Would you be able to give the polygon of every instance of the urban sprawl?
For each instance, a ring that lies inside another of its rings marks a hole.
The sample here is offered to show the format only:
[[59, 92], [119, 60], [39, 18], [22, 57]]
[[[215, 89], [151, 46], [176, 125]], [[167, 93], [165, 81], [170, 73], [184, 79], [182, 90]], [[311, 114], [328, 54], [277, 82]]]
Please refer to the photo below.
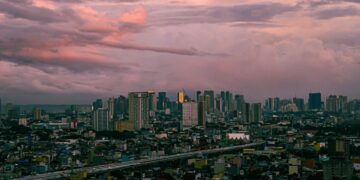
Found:
[[170, 100], [166, 92], [131, 92], [126, 96], [113, 97], [106, 99], [97, 99], [90, 105], [62, 105], [63, 110], [53, 110], [61, 105], [17, 105], [10, 102], [0, 103], [0, 179], [129, 179], [154, 180], [173, 179], [195, 180], [265, 179], [322, 179], [326, 180], [345, 179], [360, 179], [360, 100], [354, 99], [350, 100], [347, 96], [337, 95], [330, 95], [323, 97], [321, 93], [309, 93], [308, 99], [298, 98], [285, 99], [276, 97], [267, 98], [264, 102], [248, 103], [243, 95], [222, 91], [218, 94], [212, 90], [198, 91], [191, 96], [183, 90], [178, 92], [176, 100]]

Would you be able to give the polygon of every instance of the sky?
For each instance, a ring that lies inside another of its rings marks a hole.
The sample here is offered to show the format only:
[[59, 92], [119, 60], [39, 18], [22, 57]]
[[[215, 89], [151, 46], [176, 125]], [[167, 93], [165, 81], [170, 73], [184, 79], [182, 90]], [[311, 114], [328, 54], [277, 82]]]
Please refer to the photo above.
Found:
[[124, 0], [0, 0], [0, 97], [5, 101], [27, 104], [32, 103], [89, 103], [95, 99], [126, 94], [130, 91], [145, 91], [149, 90], [175, 92], [184, 89], [188, 92], [207, 89], [219, 90], [228, 90], [245, 95], [247, 101], [261, 101], [267, 97], [307, 97], [308, 92], [322, 92], [324, 96], [330, 94], [347, 95], [351, 98], [360, 98], [360, 0], [354, 0]]

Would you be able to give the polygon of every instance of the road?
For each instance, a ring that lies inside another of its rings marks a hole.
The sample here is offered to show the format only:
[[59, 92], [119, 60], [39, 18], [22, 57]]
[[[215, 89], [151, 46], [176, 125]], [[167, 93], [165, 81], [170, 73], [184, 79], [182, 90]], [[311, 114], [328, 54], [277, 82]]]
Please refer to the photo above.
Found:
[[66, 170], [46, 173], [23, 177], [19, 179], [26, 180], [30, 180], [51, 179], [57, 179], [69, 177], [73, 173], [86, 171], [89, 174], [94, 174], [109, 171], [119, 170], [134, 167], [146, 165], [156, 163], [170, 161], [180, 159], [184, 159], [192, 157], [199, 155], [208, 154], [212, 154], [231, 151], [245, 148], [257, 146], [262, 144], [265, 142], [259, 142], [253, 143], [243, 145], [221, 148], [213, 149], [196, 151], [178, 154], [166, 156], [162, 156], [153, 158], [144, 159], [131, 161], [118, 163], [114, 163], [89, 167], [80, 168], [71, 170]]

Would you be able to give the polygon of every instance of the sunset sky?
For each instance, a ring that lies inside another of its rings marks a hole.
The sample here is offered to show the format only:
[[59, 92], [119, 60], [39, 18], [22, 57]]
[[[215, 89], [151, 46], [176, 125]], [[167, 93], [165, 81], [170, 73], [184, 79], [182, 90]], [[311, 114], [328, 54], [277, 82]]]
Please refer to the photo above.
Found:
[[0, 0], [0, 99], [17, 103], [88, 103], [97, 98], [125, 95], [130, 91], [145, 91], [149, 90], [174, 92], [184, 89], [190, 92], [197, 90], [210, 89], [219, 91], [224, 89], [243, 94], [250, 101], [260, 101], [269, 96], [290, 97], [296, 96], [305, 98], [310, 91], [321, 91], [324, 95], [335, 94], [343, 94], [353, 98], [360, 98], [360, 0], [197, 0], [18, 0]]

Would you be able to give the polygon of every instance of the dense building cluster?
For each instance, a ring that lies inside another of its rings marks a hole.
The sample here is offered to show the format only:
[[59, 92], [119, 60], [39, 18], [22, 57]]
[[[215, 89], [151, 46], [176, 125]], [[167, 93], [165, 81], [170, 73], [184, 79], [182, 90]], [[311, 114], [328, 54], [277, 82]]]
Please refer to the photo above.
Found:
[[[323, 99], [320, 93], [310, 93], [307, 102], [302, 98], [296, 97], [289, 99], [274, 97], [267, 98], [264, 103], [247, 102], [244, 95], [223, 91], [217, 93], [211, 90], [199, 91], [193, 96], [182, 89], [172, 101], [165, 92], [131, 92], [126, 96], [112, 97], [105, 100], [97, 99], [90, 105], [17, 105], [9, 103], [2, 105], [0, 100], [1, 119], [0, 124], [0, 179], [12, 179], [26, 176], [30, 177], [55, 172], [62, 172], [64, 177], [75, 179], [93, 178], [104, 179], [109, 177], [117, 179], [261, 179], [349, 179], [360, 178], [360, 100], [349, 100], [346, 96], [330, 95]], [[132, 165], [122, 169], [96, 172], [96, 168], [136, 162], [143, 160], [150, 160], [163, 157], [163, 161]], [[231, 147], [255, 143], [260, 143], [255, 146], [229, 151], [222, 150]], [[193, 152], [200, 152], [195, 155], [183, 157], [181, 155]], [[170, 164], [166, 158], [175, 155], [181, 157], [172, 159]], [[208, 150], [218, 150], [216, 153], [207, 153]], [[89, 171], [88, 167], [93, 167], [94, 171]]]

